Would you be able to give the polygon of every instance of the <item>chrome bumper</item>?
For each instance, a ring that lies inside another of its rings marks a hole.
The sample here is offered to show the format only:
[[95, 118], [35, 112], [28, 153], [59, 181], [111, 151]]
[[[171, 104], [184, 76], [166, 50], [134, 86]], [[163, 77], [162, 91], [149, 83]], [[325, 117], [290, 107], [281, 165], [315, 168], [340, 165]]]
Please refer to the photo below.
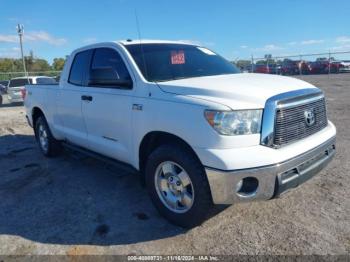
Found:
[[335, 154], [335, 147], [336, 137], [333, 138], [313, 149], [303, 154], [283, 162], [272, 165], [241, 170], [225, 171], [214, 169], [207, 167], [205, 168], [210, 186], [214, 204], [230, 204], [240, 202], [258, 200], [267, 200], [280, 195], [292, 188], [296, 187], [311, 178], [324, 168], [332, 159]]

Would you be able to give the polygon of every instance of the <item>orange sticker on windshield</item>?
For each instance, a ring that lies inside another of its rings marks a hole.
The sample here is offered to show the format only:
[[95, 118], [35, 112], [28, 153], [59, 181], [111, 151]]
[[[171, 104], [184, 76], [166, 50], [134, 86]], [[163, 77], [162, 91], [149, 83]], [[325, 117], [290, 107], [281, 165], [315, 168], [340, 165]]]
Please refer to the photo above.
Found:
[[185, 54], [183, 50], [178, 50], [180, 51], [171, 51], [171, 64], [185, 64]]

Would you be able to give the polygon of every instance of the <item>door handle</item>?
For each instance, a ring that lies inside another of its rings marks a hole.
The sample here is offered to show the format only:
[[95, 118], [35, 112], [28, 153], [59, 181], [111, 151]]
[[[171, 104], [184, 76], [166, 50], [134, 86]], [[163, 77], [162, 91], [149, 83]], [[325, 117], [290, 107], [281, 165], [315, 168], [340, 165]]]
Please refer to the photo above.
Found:
[[93, 99], [93, 97], [91, 96], [90, 96], [85, 95], [81, 96], [81, 99], [84, 101], [92, 101]]
[[142, 111], [143, 109], [143, 105], [139, 104], [133, 104], [132, 106], [132, 110]]

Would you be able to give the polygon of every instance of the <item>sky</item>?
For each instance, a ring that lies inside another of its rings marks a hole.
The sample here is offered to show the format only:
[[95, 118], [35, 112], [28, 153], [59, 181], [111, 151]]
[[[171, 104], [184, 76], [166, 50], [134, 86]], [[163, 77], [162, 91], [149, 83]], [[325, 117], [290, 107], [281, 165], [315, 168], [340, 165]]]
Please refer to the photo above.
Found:
[[248, 59], [252, 56], [257, 57], [262, 57], [266, 54], [278, 56], [335, 51], [350, 51], [350, 0], [252, 0], [248, 1], [238, 0], [218, 0], [214, 1], [204, 0], [178, 0], [174, 1], [166, 0], [72, 0], [68, 1], [64, 0], [53, 1], [43, 0], [0, 0], [0, 57], [20, 57], [20, 52], [16, 27], [18, 23], [24, 24], [24, 51], [27, 56], [31, 49], [36, 57], [45, 58], [51, 62], [55, 57], [63, 57], [70, 54], [73, 50], [82, 46], [96, 42], [113, 41], [121, 39], [139, 39], [135, 16], [136, 12], [139, 20], [141, 38], [148, 39], [183, 40], [205, 46], [219, 53], [229, 60]]

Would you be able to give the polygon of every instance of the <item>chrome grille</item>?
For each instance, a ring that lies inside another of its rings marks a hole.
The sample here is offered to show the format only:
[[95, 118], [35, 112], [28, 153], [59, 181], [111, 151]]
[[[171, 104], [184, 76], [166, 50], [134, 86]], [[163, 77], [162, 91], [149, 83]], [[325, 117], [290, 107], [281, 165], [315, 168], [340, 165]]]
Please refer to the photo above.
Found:
[[[281, 146], [306, 137], [311, 135], [319, 131], [327, 126], [327, 120], [325, 100], [326, 99], [322, 98], [321, 99], [305, 104], [284, 108], [277, 108], [276, 112], [275, 125], [273, 144], [276, 146]], [[315, 119], [314, 124], [308, 126], [306, 121], [305, 112], [307, 111], [312, 111], [314, 115]]]

